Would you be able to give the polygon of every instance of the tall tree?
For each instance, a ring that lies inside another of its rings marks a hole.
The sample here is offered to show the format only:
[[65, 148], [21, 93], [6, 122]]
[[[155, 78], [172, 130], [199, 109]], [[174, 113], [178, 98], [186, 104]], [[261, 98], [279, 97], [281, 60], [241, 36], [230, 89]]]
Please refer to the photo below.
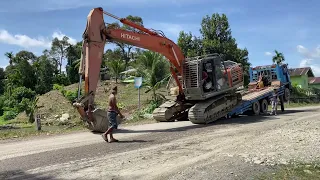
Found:
[[63, 40], [58, 40], [60, 39], [56, 38], [53, 39], [51, 48], [49, 52], [49, 55], [52, 56], [53, 60], [55, 61], [57, 69], [59, 66], [59, 72], [61, 75], [62, 69], [63, 59], [64, 61], [67, 55], [67, 49], [70, 45], [69, 41], [68, 43], [69, 38], [66, 36], [65, 36], [61, 39]]
[[13, 64], [13, 60], [14, 56], [13, 52], [6, 52], [5, 55], [9, 60], [9, 64], [12, 65]]
[[21, 61], [21, 60], [25, 60], [29, 62], [30, 63], [32, 63], [36, 61], [37, 60], [37, 56], [33, 53], [28, 51], [22, 50], [23, 51], [19, 51], [15, 56], [16, 61], [13, 63], [17, 63]]
[[192, 37], [191, 33], [188, 34], [184, 32], [180, 33], [178, 41], [178, 44], [186, 56], [189, 57], [207, 54], [218, 53], [224, 55], [224, 60], [232, 60], [242, 64], [244, 68], [245, 78], [244, 76], [245, 85], [249, 84], [248, 83], [248, 74], [247, 74], [250, 64], [248, 61], [248, 52], [246, 48], [242, 49], [238, 48], [236, 41], [232, 36], [227, 16], [224, 14], [221, 15], [217, 13], [213, 13], [211, 17], [207, 15], [202, 19], [200, 31], [201, 37]]
[[37, 80], [36, 87], [35, 85], [35, 90], [39, 95], [49, 92], [52, 88], [52, 87], [54, 79], [54, 75], [55, 67], [47, 57], [48, 56], [43, 55], [39, 57], [36, 60], [33, 65], [34, 67]]
[[[132, 49], [134, 46], [127, 44], [119, 42], [112, 42], [115, 43], [121, 50], [122, 56], [123, 56], [122, 58], [125, 62], [125, 68], [127, 68], [130, 60], [131, 58], [132, 53]], [[134, 32], [138, 32], [140, 31], [129, 26], [124, 24], [125, 25], [120, 26], [119, 23], [115, 22], [108, 26], [112, 28], [120, 28], [129, 31]], [[134, 16], [130, 15], [125, 18], [141, 26], [143, 26], [143, 21], [141, 17], [137, 16]]]
[[2, 95], [4, 93], [5, 89], [5, 73], [3, 68], [0, 68], [0, 95]]
[[78, 82], [79, 79], [78, 70], [80, 63], [81, 54], [82, 48], [82, 42], [80, 41], [74, 45], [70, 45], [67, 49], [67, 53], [66, 57], [68, 60], [68, 62], [66, 66], [66, 70], [68, 78], [70, 82], [70, 83], [74, 83]]
[[280, 64], [282, 64], [285, 60], [283, 53], [277, 51], [277, 50], [273, 51], [275, 52], [275, 54], [272, 58], [273, 63]]

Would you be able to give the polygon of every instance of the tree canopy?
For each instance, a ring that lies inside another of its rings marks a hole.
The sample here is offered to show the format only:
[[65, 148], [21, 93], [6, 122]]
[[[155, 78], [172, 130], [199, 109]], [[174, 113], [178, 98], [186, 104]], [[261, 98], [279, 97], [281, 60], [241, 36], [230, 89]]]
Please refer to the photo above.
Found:
[[186, 57], [189, 57], [202, 55], [215, 53], [219, 53], [224, 55], [224, 60], [231, 60], [242, 64], [244, 68], [245, 76], [245, 85], [248, 84], [249, 78], [247, 73], [250, 66], [248, 55], [249, 53], [246, 48], [243, 49], [239, 48], [234, 37], [232, 37], [232, 32], [228, 20], [227, 15], [215, 13], [210, 16], [207, 15], [201, 20], [200, 37], [194, 36], [191, 32], [187, 33], [183, 31], [180, 32], [178, 40], [178, 44], [181, 49]]

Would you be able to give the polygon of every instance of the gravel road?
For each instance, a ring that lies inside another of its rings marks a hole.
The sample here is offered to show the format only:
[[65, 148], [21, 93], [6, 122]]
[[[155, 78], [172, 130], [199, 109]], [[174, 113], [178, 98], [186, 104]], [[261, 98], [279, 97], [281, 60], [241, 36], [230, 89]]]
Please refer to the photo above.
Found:
[[189, 122], [160, 123], [126, 127], [122, 127], [115, 136], [122, 142], [116, 143], [105, 143], [99, 134], [94, 134], [86, 132], [13, 142], [1, 142], [0, 155], [0, 179], [160, 179], [175, 179], [252, 179], [261, 173], [272, 171], [280, 164], [286, 164], [292, 161], [309, 161], [320, 160], [320, 107], [305, 107], [301, 108], [289, 109], [277, 116], [243, 117], [217, 121], [209, 125], [195, 125]]

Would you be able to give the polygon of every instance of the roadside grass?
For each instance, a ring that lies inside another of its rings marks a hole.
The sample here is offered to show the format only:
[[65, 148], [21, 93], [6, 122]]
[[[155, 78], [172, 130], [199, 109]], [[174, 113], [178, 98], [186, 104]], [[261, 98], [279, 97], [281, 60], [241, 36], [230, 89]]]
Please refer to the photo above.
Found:
[[319, 180], [320, 178], [320, 162], [304, 163], [299, 163], [301, 162], [297, 163], [293, 163], [293, 164], [279, 166], [279, 168], [275, 171], [271, 173], [265, 173], [258, 177], [257, 178], [257, 179], [262, 180], [270, 179], [275, 180], [297, 179], [298, 180]]

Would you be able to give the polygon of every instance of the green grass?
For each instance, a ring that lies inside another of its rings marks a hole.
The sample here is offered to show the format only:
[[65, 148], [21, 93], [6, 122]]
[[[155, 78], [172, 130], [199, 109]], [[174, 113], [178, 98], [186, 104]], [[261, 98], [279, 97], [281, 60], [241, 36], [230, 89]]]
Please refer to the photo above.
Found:
[[319, 180], [320, 178], [320, 162], [315, 162], [311, 163], [296, 163], [279, 167], [277, 170], [271, 173], [265, 173], [255, 179], [265, 180], [269, 179], [276, 180], [289, 180], [293, 179], [302, 180]]

